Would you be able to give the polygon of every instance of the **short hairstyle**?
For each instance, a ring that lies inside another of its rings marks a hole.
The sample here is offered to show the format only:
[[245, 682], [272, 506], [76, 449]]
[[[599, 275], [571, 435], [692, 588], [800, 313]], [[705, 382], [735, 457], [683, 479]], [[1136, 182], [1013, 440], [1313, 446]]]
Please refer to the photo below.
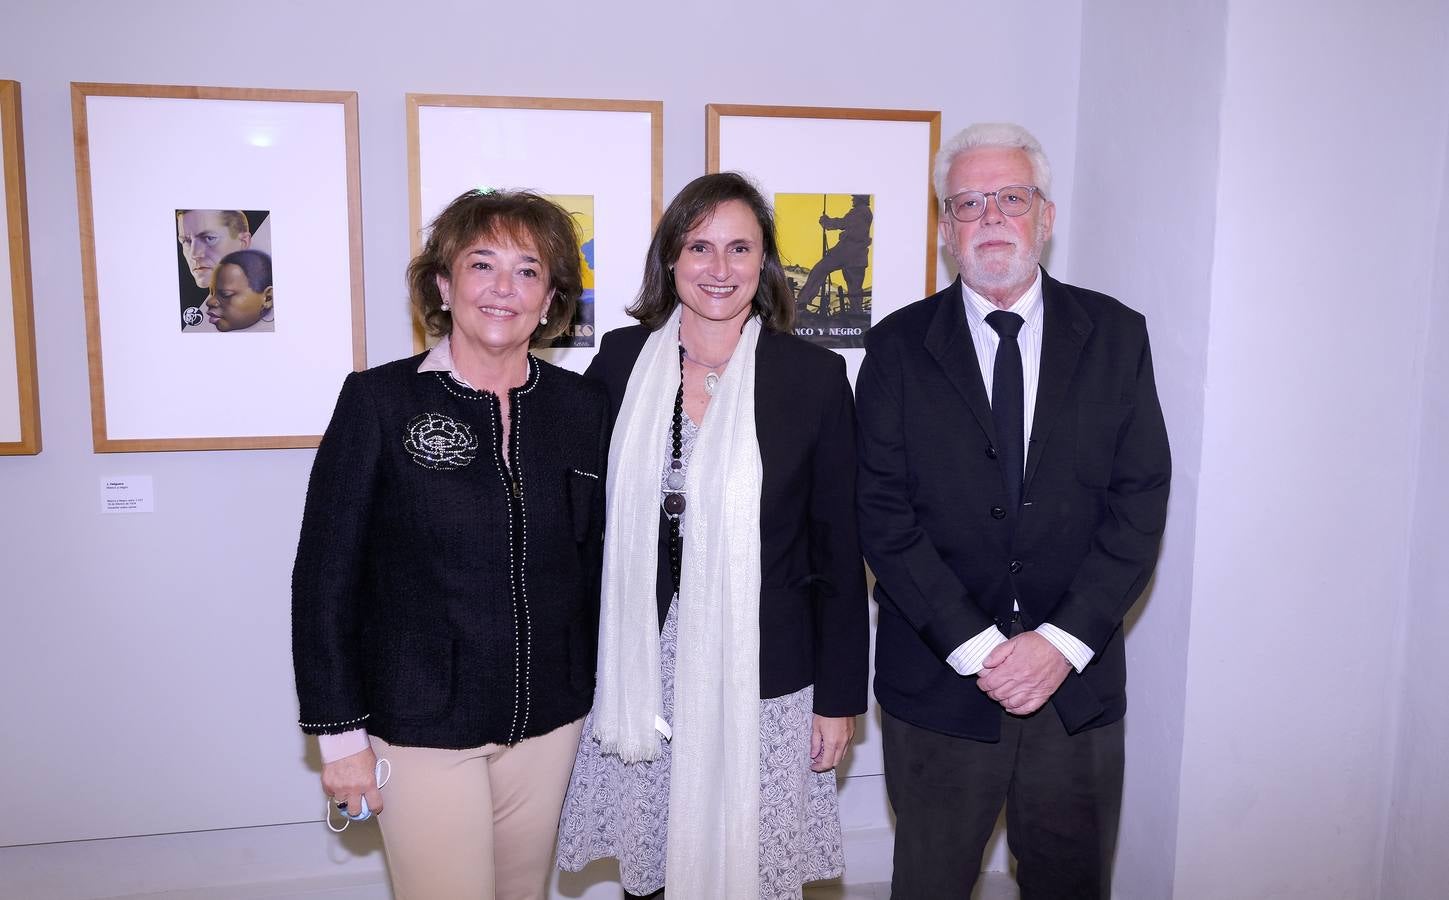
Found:
[[569, 327], [583, 289], [577, 226], [572, 216], [559, 205], [531, 191], [469, 189], [453, 200], [431, 223], [425, 244], [406, 269], [411, 303], [429, 335], [445, 336], [452, 328], [451, 312], [443, 309], [443, 299], [437, 285], [437, 277], [451, 278], [451, 265], [473, 243], [484, 238], [507, 241], [517, 246], [531, 245], [538, 251], [553, 298], [546, 313], [549, 323], [536, 328], [530, 340], [535, 344], [564, 332]]
[[723, 203], [738, 199], [748, 206], [759, 224], [763, 238], [763, 269], [751, 307], [763, 326], [775, 332], [790, 332], [794, 314], [794, 300], [779, 255], [772, 210], [759, 191], [749, 179], [735, 171], [700, 176], [684, 187], [666, 209], [655, 231], [646, 255], [644, 277], [638, 296], [626, 312], [652, 330], [662, 327], [680, 301], [674, 286], [671, 268], [680, 255], [688, 232], [700, 225]]
[[229, 264], [238, 266], [243, 272], [252, 291], [260, 293], [273, 286], [271, 255], [257, 249], [244, 249], [227, 254], [217, 264], [217, 271]]
[[1025, 128], [1013, 123], [976, 123], [962, 130], [941, 146], [935, 158], [933, 181], [938, 200], [943, 203], [946, 199], [946, 180], [951, 166], [958, 156], [971, 150], [985, 148], [1018, 149], [1026, 152], [1033, 171], [1033, 179], [1043, 200], [1051, 194], [1051, 167], [1040, 142]]
[[219, 216], [222, 222], [231, 232], [235, 236], [245, 233], [250, 233], [250, 227], [249, 222], [244, 212], [240, 210], [203, 210], [181, 209], [176, 211], [176, 216], [178, 220], [186, 213], [193, 211], [216, 212]]

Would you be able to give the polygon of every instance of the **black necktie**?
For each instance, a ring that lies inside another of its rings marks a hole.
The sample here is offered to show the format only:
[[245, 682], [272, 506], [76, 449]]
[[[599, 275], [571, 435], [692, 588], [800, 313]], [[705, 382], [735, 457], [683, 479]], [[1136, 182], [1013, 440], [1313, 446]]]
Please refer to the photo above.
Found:
[[991, 404], [997, 439], [998, 460], [1001, 465], [1010, 508], [1014, 512], [1021, 504], [1024, 464], [1024, 393], [1022, 360], [1017, 338], [1024, 321], [1020, 315], [999, 309], [987, 315], [986, 321], [1000, 337], [995, 359]]

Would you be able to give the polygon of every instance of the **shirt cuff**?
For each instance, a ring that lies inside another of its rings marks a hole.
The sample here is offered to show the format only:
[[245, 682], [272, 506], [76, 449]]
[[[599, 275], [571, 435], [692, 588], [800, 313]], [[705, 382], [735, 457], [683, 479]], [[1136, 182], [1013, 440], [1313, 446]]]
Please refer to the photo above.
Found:
[[982, 668], [985, 660], [992, 650], [1008, 640], [995, 625], [988, 627], [956, 648], [947, 658], [947, 663], [962, 676], [968, 676], [978, 674]]
[[1093, 658], [1094, 652], [1084, 643], [1069, 633], [1049, 623], [1043, 623], [1035, 629], [1036, 633], [1048, 640], [1067, 660], [1079, 674]]
[[318, 735], [319, 750], [324, 763], [331, 763], [370, 748], [366, 729], [356, 729], [336, 734], [326, 734]]

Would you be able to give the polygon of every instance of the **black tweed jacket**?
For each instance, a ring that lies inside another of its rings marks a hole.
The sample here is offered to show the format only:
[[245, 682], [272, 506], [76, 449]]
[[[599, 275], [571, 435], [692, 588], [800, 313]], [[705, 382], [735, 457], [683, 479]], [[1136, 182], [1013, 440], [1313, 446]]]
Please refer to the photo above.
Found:
[[603, 386], [532, 357], [527, 384], [510, 392], [512, 426], [508, 448], [502, 447], [498, 398], [462, 387], [445, 372], [417, 372], [422, 355], [348, 375], [312, 469], [293, 577], [293, 651], [302, 730], [308, 733], [336, 733], [360, 727], [394, 744], [449, 748], [516, 742], [584, 716], [592, 703], [609, 409]]

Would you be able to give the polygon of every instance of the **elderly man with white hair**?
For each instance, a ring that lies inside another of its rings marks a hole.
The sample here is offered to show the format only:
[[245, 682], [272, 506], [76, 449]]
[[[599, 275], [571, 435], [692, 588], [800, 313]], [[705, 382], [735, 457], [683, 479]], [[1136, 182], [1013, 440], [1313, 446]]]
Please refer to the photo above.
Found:
[[1048, 161], [1038, 141], [1019, 125], [977, 124], [950, 139], [936, 157], [935, 186], [941, 205], [940, 237], [959, 267], [960, 277], [944, 290], [894, 313], [872, 328], [857, 385], [860, 461], [858, 499], [862, 544], [876, 576], [879, 611], [875, 691], [882, 710], [886, 787], [897, 818], [892, 895], [895, 900], [970, 896], [986, 841], [1003, 806], [1023, 900], [1108, 897], [1121, 801], [1125, 688], [1123, 619], [1151, 577], [1164, 525], [1171, 461], [1143, 317], [1109, 296], [1056, 281], [1039, 264], [1055, 220]]

